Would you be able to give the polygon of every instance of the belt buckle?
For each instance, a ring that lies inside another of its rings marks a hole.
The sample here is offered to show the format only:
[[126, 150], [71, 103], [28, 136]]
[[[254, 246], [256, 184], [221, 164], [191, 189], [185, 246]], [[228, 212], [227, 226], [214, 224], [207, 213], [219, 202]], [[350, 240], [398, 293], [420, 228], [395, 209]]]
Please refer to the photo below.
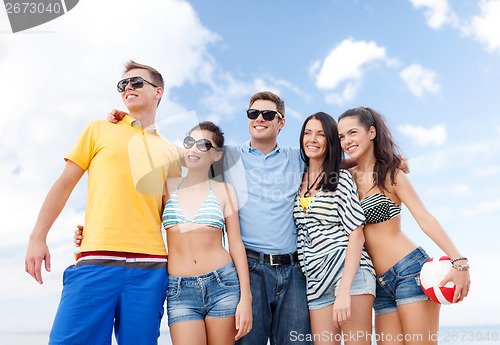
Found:
[[273, 266], [277, 266], [281, 264], [279, 263], [275, 263], [274, 260], [275, 256], [277, 258], [281, 256], [281, 254], [269, 254], [270, 261], [270, 265]]

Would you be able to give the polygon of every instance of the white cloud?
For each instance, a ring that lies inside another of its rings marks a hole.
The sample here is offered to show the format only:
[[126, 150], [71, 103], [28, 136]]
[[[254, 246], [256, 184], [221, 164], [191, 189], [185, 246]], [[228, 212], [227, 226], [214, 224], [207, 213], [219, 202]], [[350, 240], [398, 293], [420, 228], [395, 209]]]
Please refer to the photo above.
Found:
[[234, 78], [229, 72], [219, 72], [217, 77], [213, 76], [216, 81], [211, 88], [209, 95], [204, 97], [200, 102], [207, 110], [206, 114], [209, 119], [217, 123], [221, 121], [221, 119], [236, 116], [241, 113], [241, 116], [243, 116], [242, 110], [247, 106], [248, 99], [254, 89], [252, 83], [246, 83]]
[[355, 97], [357, 93], [361, 86], [359, 80], [354, 82], [347, 82], [341, 94], [337, 93], [330, 93], [325, 96], [325, 101], [330, 104], [335, 104], [340, 106], [347, 102], [352, 101]]
[[406, 84], [411, 92], [417, 97], [422, 98], [426, 93], [433, 94], [437, 94], [440, 90], [440, 86], [436, 80], [437, 76], [436, 72], [432, 70], [423, 68], [422, 66], [416, 64], [412, 64], [400, 72], [400, 76]]
[[[85, 178], [79, 184], [47, 237], [52, 256], [52, 273], [44, 275], [46, 281], [42, 288], [24, 272], [24, 254], [27, 242], [45, 195], [64, 167], [63, 156], [73, 145], [81, 129], [90, 119], [103, 118], [109, 109], [123, 106], [115, 85], [122, 72], [123, 63], [130, 59], [156, 67], [163, 74], [166, 85], [164, 98], [157, 115], [182, 112], [186, 108], [171, 97], [172, 89], [191, 83], [201, 83], [217, 89], [217, 64], [208, 52], [208, 46], [220, 40], [219, 36], [204, 27], [190, 4], [179, 0], [152, 0], [143, 6], [132, 0], [87, 0], [79, 3], [77, 7], [63, 16], [35, 29], [16, 34], [1, 33], [0, 38], [0, 73], [9, 83], [0, 84], [2, 99], [2, 113], [9, 116], [9, 128], [0, 138], [0, 180], [4, 182], [0, 196], [0, 248], [2, 253], [11, 253], [10, 261], [0, 260], [0, 269], [8, 285], [1, 286], [0, 305], [10, 304], [0, 315], [0, 331], [25, 331], [47, 329], [52, 317], [45, 306], [30, 298], [50, 296], [52, 309], [56, 308], [60, 293], [62, 271], [72, 260], [72, 232], [76, 224], [83, 222], [86, 190]], [[43, 320], [43, 325], [31, 319], [24, 320], [23, 311], [30, 308]], [[30, 291], [14, 305], [9, 299], [19, 296], [20, 291]], [[7, 21], [1, 20], [2, 30], [9, 30], [4, 25]]]
[[479, 7], [482, 12], [478, 15], [474, 16], [469, 20], [458, 18], [457, 14], [451, 9], [447, 0], [409, 0], [416, 9], [423, 8], [429, 26], [434, 29], [438, 29], [447, 24], [456, 29], [466, 36], [471, 36], [482, 44], [486, 51], [500, 53], [500, 35], [497, 34], [500, 32], [500, 0], [480, 0]]
[[386, 57], [386, 52], [384, 47], [379, 47], [375, 42], [355, 41], [351, 38], [348, 38], [335, 47], [324, 60], [320, 70], [316, 77], [316, 86], [320, 89], [327, 89], [325, 90], [335, 89], [342, 81], [353, 79], [361, 79], [363, 74], [362, 67], [371, 62], [378, 60], [384, 60]]
[[400, 132], [411, 138], [414, 143], [420, 146], [424, 146], [433, 145], [439, 146], [443, 145], [446, 141], [447, 137], [446, 127], [443, 125], [437, 125], [430, 128], [426, 128], [419, 126], [414, 126], [407, 124], [409, 125], [399, 126], [398, 128]]
[[386, 55], [386, 49], [377, 45], [376, 42], [356, 41], [352, 38], [348, 38], [335, 47], [322, 62], [317, 61], [311, 66], [310, 71], [316, 79], [316, 86], [322, 90], [336, 90], [342, 83], [346, 83], [342, 92], [331, 93], [325, 97], [328, 103], [341, 104], [354, 98], [360, 87], [364, 72], [367, 67], [378, 61], [383, 61], [387, 64], [394, 64], [394, 61], [388, 59]]
[[477, 40], [483, 44], [488, 52], [496, 51], [496, 52], [500, 53], [500, 0], [489, 0], [491, 1], [482, 0], [479, 5], [481, 10], [481, 14], [472, 18], [470, 26], [464, 29], [465, 32], [471, 34]]
[[424, 13], [427, 19], [427, 23], [431, 28], [435, 29], [439, 29], [445, 24], [450, 24], [454, 26], [458, 25], [458, 20], [456, 15], [451, 9], [447, 1], [448, 0], [409, 0], [416, 9], [424, 8]]
[[316, 60], [311, 66], [309, 70], [309, 74], [313, 76], [315, 76], [319, 70], [321, 66], [321, 60]]

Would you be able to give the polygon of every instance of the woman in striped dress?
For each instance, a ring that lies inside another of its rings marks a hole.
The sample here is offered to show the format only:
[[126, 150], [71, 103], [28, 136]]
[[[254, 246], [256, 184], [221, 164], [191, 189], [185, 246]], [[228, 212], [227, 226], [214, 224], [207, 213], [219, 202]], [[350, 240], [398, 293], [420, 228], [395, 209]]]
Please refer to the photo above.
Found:
[[345, 344], [371, 344], [372, 323], [371, 310], [375, 293], [375, 273], [370, 259], [364, 248], [364, 237], [362, 225], [365, 219], [359, 201], [356, 186], [349, 172], [340, 168], [342, 155], [336, 122], [330, 115], [320, 112], [307, 117], [303, 125], [300, 137], [301, 156], [307, 165], [294, 208], [294, 216], [298, 234], [298, 254], [301, 268], [307, 279], [307, 293], [314, 344], [339, 344], [342, 338]]

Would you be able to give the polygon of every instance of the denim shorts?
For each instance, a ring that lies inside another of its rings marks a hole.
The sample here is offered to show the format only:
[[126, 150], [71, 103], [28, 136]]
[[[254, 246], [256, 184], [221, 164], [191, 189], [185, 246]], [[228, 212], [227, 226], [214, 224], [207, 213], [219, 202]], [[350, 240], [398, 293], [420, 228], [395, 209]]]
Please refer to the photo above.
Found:
[[[371, 272], [360, 267], [359, 266], [355, 276], [351, 288], [351, 296], [358, 295], [370, 294], [375, 296], [376, 287], [375, 278]], [[323, 308], [334, 303], [338, 292], [341, 279], [339, 279], [331, 285], [320, 298], [317, 299], [308, 303], [309, 310], [314, 310]]]
[[419, 247], [407, 255], [387, 271], [381, 275], [377, 277], [377, 282], [376, 295], [374, 303], [375, 316], [391, 313], [397, 311], [397, 306], [405, 304], [420, 302], [428, 299], [420, 285], [419, 278], [419, 274], [424, 263], [430, 258], [426, 252], [420, 247]]
[[170, 326], [178, 322], [193, 320], [203, 320], [207, 317], [229, 317], [235, 315], [237, 305], [240, 298], [240, 289], [238, 275], [233, 263], [232, 262], [222, 267], [206, 274], [190, 277], [183, 277], [169, 276], [167, 295], [167, 302], [168, 324]]

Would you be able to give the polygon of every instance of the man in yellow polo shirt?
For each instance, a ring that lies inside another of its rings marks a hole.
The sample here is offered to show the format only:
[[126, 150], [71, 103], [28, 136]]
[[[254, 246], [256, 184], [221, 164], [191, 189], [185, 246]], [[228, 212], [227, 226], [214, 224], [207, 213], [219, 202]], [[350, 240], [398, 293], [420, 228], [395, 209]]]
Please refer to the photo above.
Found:
[[153, 128], [157, 106], [163, 94], [163, 79], [160, 73], [151, 67], [130, 61], [126, 66], [123, 78], [117, 86], [129, 114], [117, 125], [101, 120], [91, 121], [82, 132], [73, 148], [65, 157], [66, 165], [61, 175], [52, 187], [43, 204], [28, 245], [25, 264], [27, 272], [42, 284], [41, 267], [44, 260], [46, 270], [50, 272], [50, 254], [46, 242], [47, 233], [63, 208], [73, 189], [84, 173], [88, 170], [88, 192], [85, 221], [85, 235], [82, 242], [82, 251], [75, 265], [70, 266], [64, 273], [62, 296], [52, 329], [49, 344], [99, 344], [110, 343], [113, 325], [118, 344], [157, 344], [159, 329], [168, 282], [166, 250], [161, 232], [162, 197], [167, 175], [180, 176], [180, 166], [176, 149]]

